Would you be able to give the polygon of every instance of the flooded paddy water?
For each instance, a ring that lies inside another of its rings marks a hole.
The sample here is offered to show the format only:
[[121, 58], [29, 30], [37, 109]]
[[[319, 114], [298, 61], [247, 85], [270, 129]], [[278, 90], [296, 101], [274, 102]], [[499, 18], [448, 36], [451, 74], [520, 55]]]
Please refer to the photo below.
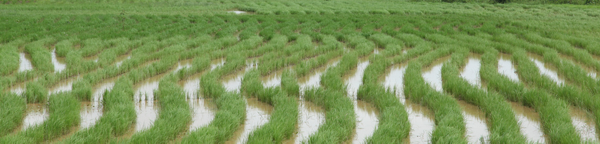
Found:
[[498, 61], [498, 72], [503, 75], [516, 82], [519, 82], [519, 77], [517, 73], [517, 71], [511, 60], [511, 56], [507, 54], [500, 54]]
[[468, 60], [465, 66], [463, 67], [462, 68], [460, 76], [464, 79], [469, 83], [474, 86], [481, 88], [482, 84], [481, 82], [481, 78], [479, 72], [481, 68], [481, 56], [476, 54], [470, 54], [468, 58]]
[[217, 108], [215, 104], [212, 101], [212, 99], [204, 98], [199, 91], [200, 89], [200, 77], [205, 73], [198, 73], [188, 78], [182, 82], [183, 88], [186, 94], [186, 99], [192, 111], [192, 120], [189, 129], [190, 132], [207, 125], [214, 119], [215, 112]]
[[15, 133], [19, 131], [23, 131], [33, 126], [35, 126], [41, 124], [48, 118], [49, 114], [47, 107], [45, 104], [37, 103], [33, 104], [27, 104], [26, 113], [25, 111], [26, 114], [20, 127], [14, 130]]
[[556, 82], [557, 84], [561, 85], [565, 83], [565, 82], [564, 78], [558, 76], [556, 68], [548, 65], [543, 62], [543, 58], [540, 56], [533, 54], [528, 53], [528, 57], [529, 56], [531, 61], [533, 61], [540, 72], [540, 74], [544, 75]]
[[[267, 104], [259, 101], [257, 98], [253, 97], [245, 96], [246, 106], [246, 116], [245, 121], [225, 144], [240, 144], [246, 142], [250, 133], [268, 122], [269, 122], [270, 117], [273, 110], [273, 106]], [[227, 91], [234, 92], [240, 92], [241, 85], [244, 74], [257, 66], [256, 62], [246, 62], [246, 68], [235, 73], [230, 75], [224, 76], [222, 82]]]
[[578, 132], [582, 140], [587, 141], [589, 141], [598, 142], [598, 138], [597, 136], [595, 123], [590, 113], [580, 108], [572, 106], [569, 107], [572, 122], [574, 126]]
[[510, 102], [512, 109], [515, 114], [515, 116], [519, 122], [520, 126], [520, 130], [522, 134], [526, 137], [529, 142], [542, 143], [546, 143], [547, 137], [543, 132], [542, 128], [539, 114], [533, 109], [522, 105], [522, 104], [514, 102]]
[[[466, 126], [466, 136], [469, 143], [479, 143], [482, 137], [486, 143], [489, 139], [489, 131], [486, 122], [485, 114], [481, 111], [478, 107], [468, 103], [461, 100], [457, 100], [458, 103], [463, 110], [462, 114], [464, 118]], [[425, 81], [433, 88], [439, 92], [443, 92], [441, 73], [441, 69], [444, 63], [450, 59], [450, 56], [445, 56], [433, 62], [430, 66], [423, 69], [422, 75]]]
[[432, 133], [435, 127], [434, 118], [433, 112], [426, 107], [417, 103], [414, 103], [406, 98], [404, 94], [404, 87], [403, 80], [405, 72], [407, 67], [406, 63], [402, 64], [398, 64], [394, 65], [387, 69], [386, 74], [383, 80], [383, 85], [387, 88], [396, 90], [396, 95], [404, 106], [408, 114], [408, 118], [411, 126], [409, 137], [404, 140], [405, 143], [430, 143]]
[[362, 83], [362, 79], [364, 76], [364, 72], [369, 64], [368, 56], [360, 59], [358, 64], [356, 68], [348, 72], [343, 78], [347, 87], [347, 94], [354, 103], [354, 110], [356, 114], [356, 126], [352, 140], [352, 143], [361, 143], [365, 142], [366, 138], [370, 137], [376, 129], [379, 123], [378, 117], [379, 111], [371, 104], [357, 99], [357, 93], [359, 88]]
[[299, 103], [299, 116], [297, 132], [289, 139], [282, 143], [289, 144], [298, 144], [303, 142], [307, 140], [311, 134], [315, 133], [318, 129], [325, 121], [325, 113], [324, 109], [318, 106], [311, 102], [306, 101], [303, 99], [304, 91], [309, 88], [315, 88], [320, 86], [321, 75], [330, 67], [336, 66], [340, 61], [338, 57], [334, 59], [329, 61], [325, 66], [318, 68], [314, 70], [310, 73], [305, 76], [298, 79], [298, 83], [300, 86], [300, 91], [301, 95], [298, 101]]
[[105, 91], [109, 91], [114, 86], [116, 81], [118, 78], [115, 77], [104, 81], [101, 83], [95, 86], [92, 92], [92, 97], [91, 101], [87, 102], [81, 102], [81, 106], [82, 105], [80, 114], [81, 116], [80, 129], [85, 129], [90, 127], [94, 125], [99, 120], [103, 113], [103, 107], [102, 100], [105, 93]]
[[51, 60], [54, 66], [54, 71], [56, 72], [60, 72], [64, 70], [65, 68], [66, 70], [66, 63], [64, 59], [65, 58], [60, 58], [56, 56], [56, 49], [53, 49], [52, 53], [51, 51]]
[[569, 56], [559, 53], [559, 55], [561, 59], [562, 62], [569, 62], [581, 68], [586, 72], [587, 72], [587, 75], [593, 79], [598, 80], [597, 73], [595, 70], [583, 64], [576, 61], [573, 57]]
[[31, 61], [30, 62], [31, 57], [30, 55], [22, 52], [20, 52], [19, 55], [19, 67], [18, 72], [22, 72], [30, 70], [33, 70], [33, 67]]

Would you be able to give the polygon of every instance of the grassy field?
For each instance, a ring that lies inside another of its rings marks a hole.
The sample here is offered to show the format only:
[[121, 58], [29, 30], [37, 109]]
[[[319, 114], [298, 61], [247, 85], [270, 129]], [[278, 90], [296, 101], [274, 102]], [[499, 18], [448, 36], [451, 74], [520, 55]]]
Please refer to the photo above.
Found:
[[[600, 8], [597, 0], [546, 1], [434, 0], [388, 1], [338, 0], [268, 1], [194, 0], [0, 0], [0, 143], [329, 143], [599, 143], [600, 117], [600, 47]], [[356, 73], [361, 80], [348, 80]]]

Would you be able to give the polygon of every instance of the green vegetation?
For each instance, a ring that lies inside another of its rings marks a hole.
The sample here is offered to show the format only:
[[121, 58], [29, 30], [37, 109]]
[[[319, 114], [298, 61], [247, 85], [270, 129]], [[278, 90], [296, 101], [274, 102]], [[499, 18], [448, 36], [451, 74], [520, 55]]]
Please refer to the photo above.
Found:
[[[402, 143], [411, 135], [408, 108], [402, 104], [395, 90], [385, 88], [380, 82], [389, 67], [401, 63], [408, 63], [404, 77], [404, 92], [408, 101], [427, 107], [434, 112], [435, 129], [431, 134], [430, 143], [467, 143], [465, 121], [458, 100], [473, 104], [483, 111], [490, 131], [489, 143], [527, 143], [526, 131], [521, 130], [508, 101], [533, 108], [540, 117], [540, 124], [549, 143], [570, 143], [593, 142], [580, 138], [569, 112], [571, 106], [583, 109], [596, 124], [596, 131], [600, 130], [600, 81], [588, 75], [588, 71], [600, 73], [600, 16], [596, 0], [549, 1], [493, 0], [453, 0], [373, 1], [351, 0], [258, 1], [202, 0], [165, 1], [111, 0], [96, 1], [42, 0], [3, 0], [0, 9], [3, 13], [0, 21], [0, 143], [199, 143], [226, 143], [242, 125], [246, 119], [246, 105], [243, 94], [275, 107], [269, 122], [250, 133], [247, 143], [284, 143], [298, 133], [300, 105], [298, 101], [307, 100], [325, 109], [325, 122], [308, 138], [296, 137], [308, 143], [349, 143], [356, 128], [355, 106], [347, 94], [342, 76], [356, 67], [359, 58], [369, 57], [369, 63], [357, 95], [358, 99], [372, 104], [379, 115], [379, 124], [366, 143]], [[135, 84], [154, 78], [160, 79], [156, 100], [160, 107], [157, 118], [150, 129], [128, 135], [137, 117], [133, 94]], [[178, 84], [193, 76], [200, 76], [200, 94], [217, 106], [212, 123], [188, 133], [193, 108]], [[105, 81], [113, 78], [117, 80], [114, 86], [102, 95], [102, 116], [89, 128], [79, 130], [81, 104], [93, 101], [92, 92]], [[483, 87], [473, 86], [459, 76], [460, 69], [465, 65], [465, 57], [471, 53], [481, 55], [481, 75]], [[434, 61], [451, 54], [453, 58], [442, 67], [442, 91], [437, 91], [425, 82], [421, 72]], [[21, 131], [29, 104], [40, 105], [50, 113], [42, 123]], [[498, 55], [502, 53], [511, 55], [521, 81], [512, 81], [498, 72]], [[319, 87], [300, 91], [299, 81], [334, 61], [338, 63], [320, 76]], [[530, 58], [533, 54], [541, 57], [545, 65], [556, 69], [556, 73], [567, 81], [560, 85], [542, 74]], [[244, 72], [241, 93], [227, 91], [221, 81], [225, 76]], [[260, 77], [275, 75], [281, 78], [280, 86], [265, 88]], [[63, 88], [66, 81], [73, 81], [72, 90], [60, 93], [48, 94], [49, 89]], [[33, 70], [20, 71], [21, 53], [32, 63]], [[223, 59], [226, 63], [211, 70], [212, 62]], [[256, 70], [243, 70], [249, 62], [256, 63]], [[176, 70], [178, 64], [190, 63], [189, 67]], [[55, 61], [65, 64], [66, 68], [60, 71]], [[230, 11], [244, 11], [242, 15]], [[562, 5], [566, 3], [586, 5]]]

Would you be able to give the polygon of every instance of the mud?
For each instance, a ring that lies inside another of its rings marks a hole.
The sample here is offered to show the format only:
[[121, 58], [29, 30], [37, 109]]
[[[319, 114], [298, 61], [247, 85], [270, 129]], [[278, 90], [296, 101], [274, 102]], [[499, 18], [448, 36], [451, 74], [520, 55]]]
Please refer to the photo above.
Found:
[[134, 96], [135, 109], [137, 117], [135, 124], [135, 133], [149, 128], [153, 125], [153, 123], [158, 117], [158, 110], [159, 112], [158, 102], [154, 98], [154, 90], [158, 90], [159, 84], [160, 79], [164, 74], [159, 75], [143, 81], [135, 85], [134, 88], [136, 90]]
[[64, 61], [64, 58], [59, 58], [56, 56], [56, 52], [54, 51], [57, 49], [53, 49], [53, 51], [51, 53], [51, 60], [54, 66], [55, 73], [56, 72], [60, 72], [66, 68], [66, 65]]
[[119, 57], [118, 57], [115, 64], [117, 66], [115, 67], [119, 67], [124, 61], [131, 59], [131, 55], [123, 55]]
[[465, 120], [466, 126], [466, 136], [469, 143], [481, 143], [481, 139], [483, 139], [485, 143], [489, 143], [489, 132], [488, 127], [486, 123], [486, 118], [484, 113], [477, 107], [464, 101], [458, 99], [458, 103], [463, 110], [462, 114]]
[[565, 55], [563, 54], [559, 54], [560, 57], [562, 62], [568, 62], [572, 63], [581, 68], [585, 71], [586, 71], [588, 76], [596, 80], [597, 80], [597, 72], [593, 69], [589, 67], [584, 65], [585, 64], [580, 63], [575, 60], [570, 56]]
[[18, 128], [14, 130], [16, 131], [25, 130], [29, 128], [30, 127], [35, 126], [41, 124], [47, 119], [49, 115], [49, 111], [47, 110], [47, 106], [43, 104], [35, 103], [37, 104], [27, 104], [26, 113], [26, 115], [23, 120], [22, 125]]
[[532, 60], [538, 68], [540, 72], [540, 74], [544, 75], [548, 77], [554, 81], [558, 84], [561, 85], [565, 83], [565, 80], [562, 78], [558, 76], [556, 68], [550, 66], [545, 64], [542, 60], [543, 60], [541, 57], [533, 54], [528, 54], [530, 58], [531, 62]]
[[19, 67], [18, 72], [22, 72], [30, 70], [33, 70], [33, 67], [30, 60], [31, 55], [30, 57], [29, 55], [22, 52], [20, 53], [19, 54], [20, 57], [19, 62]]
[[500, 54], [498, 61], [498, 72], [503, 75], [516, 82], [519, 82], [519, 79], [516, 68], [514, 66], [511, 60], [511, 56], [507, 54]]
[[580, 136], [581, 136], [582, 140], [591, 141], [598, 141], [598, 137], [597, 136], [595, 123], [593, 119], [590, 117], [593, 117], [590, 113], [577, 107], [571, 106], [570, 107], [570, 113], [572, 121], [572, 122]]
[[378, 116], [379, 112], [372, 104], [357, 100], [357, 93], [359, 88], [362, 83], [362, 79], [364, 76], [364, 72], [369, 64], [368, 57], [360, 59], [356, 68], [348, 72], [343, 78], [347, 87], [347, 95], [353, 100], [354, 104], [354, 108], [356, 115], [356, 126], [352, 140], [352, 143], [363, 143], [369, 137], [373, 134], [377, 127], [379, 123]]
[[481, 78], [479, 72], [481, 68], [481, 60], [480, 55], [470, 54], [468, 60], [461, 73], [460, 76], [472, 85], [479, 87], [483, 86], [482, 85], [481, 82]]
[[265, 103], [261, 102], [256, 98], [246, 98], [246, 120], [234, 134], [231, 139], [224, 143], [229, 144], [242, 144], [246, 142], [251, 132], [252, 132], [261, 126], [269, 122], [271, 114], [273, 110], [272, 106]]
[[543, 133], [543, 130], [541, 124], [540, 118], [538, 113], [536, 113], [534, 109], [524, 106], [521, 104], [513, 102], [510, 102], [512, 109], [515, 114], [515, 116], [519, 122], [520, 126], [520, 130], [522, 134], [526, 137], [529, 142], [544, 143], [546, 143], [547, 136]]
[[[466, 136], [469, 143], [480, 143], [480, 139], [482, 139], [486, 142], [490, 141], [489, 140], [489, 131], [486, 122], [485, 114], [477, 107], [461, 100], [457, 100], [459, 104], [463, 111], [462, 114], [465, 120], [466, 126]], [[443, 92], [442, 82], [441, 75], [441, 69], [443, 65], [451, 56], [447, 56], [439, 59], [435, 61], [431, 64], [432, 67], [423, 70], [425, 70], [422, 75], [425, 81], [430, 84], [430, 86], [440, 92]]]
[[435, 127], [434, 114], [427, 108], [422, 105], [413, 102], [405, 98], [403, 87], [404, 88], [403, 82], [404, 74], [406, 70], [407, 64], [398, 64], [393, 66], [387, 70], [385, 78], [383, 80], [383, 84], [386, 88], [395, 90], [396, 95], [399, 99], [402, 104], [404, 104], [408, 114], [408, 118], [411, 125], [410, 136], [403, 141], [406, 143], [430, 143], [432, 133]]
[[192, 111], [192, 120], [189, 129], [190, 132], [207, 125], [214, 119], [215, 113], [217, 108], [212, 99], [206, 99], [199, 93], [200, 87], [200, 78], [203, 73], [199, 73], [187, 79], [183, 84], [183, 88], [186, 93], [187, 101]]
[[109, 91], [114, 86], [117, 79], [118, 78], [112, 78], [101, 83], [94, 88], [91, 101], [87, 102], [81, 102], [82, 107], [81, 105], [80, 117], [81, 115], [80, 129], [85, 129], [90, 127], [94, 125], [99, 120], [103, 113], [103, 108], [102, 99], [105, 91]]

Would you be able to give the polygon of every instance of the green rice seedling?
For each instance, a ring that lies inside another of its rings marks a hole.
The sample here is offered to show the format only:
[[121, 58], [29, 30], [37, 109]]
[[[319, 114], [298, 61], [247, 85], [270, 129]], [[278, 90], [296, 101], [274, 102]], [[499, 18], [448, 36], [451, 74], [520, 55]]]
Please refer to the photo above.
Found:
[[[573, 57], [578, 62], [595, 69], [596, 71], [600, 71], [600, 62], [596, 61], [592, 57], [587, 51], [579, 49], [573, 48], [568, 42], [555, 40], [542, 37], [540, 35], [534, 34], [526, 34], [522, 37], [527, 40], [535, 43], [540, 44], [553, 49], [563, 54]], [[520, 42], [521, 46], [526, 47], [541, 47], [534, 44], [532, 44], [525, 42]], [[543, 52], [540, 52], [539, 55], [543, 55]], [[543, 48], [537, 48], [540, 49], [545, 49]]]
[[30, 82], [26, 84], [26, 89], [24, 93], [27, 103], [41, 103], [46, 102], [48, 94], [47, 88], [43, 86], [36, 82]]
[[293, 71], [289, 70], [287, 70], [283, 72], [281, 80], [281, 87], [287, 94], [292, 96], [299, 97], [300, 93], [300, 87], [298, 84], [297, 80], [296, 75]]
[[156, 93], [157, 99], [159, 100], [161, 108], [159, 116], [151, 128], [138, 133], [134, 134], [128, 142], [129, 143], [166, 143], [176, 138], [177, 138], [178, 134], [186, 130], [188, 125], [189, 121], [191, 121], [190, 108], [187, 103], [185, 99], [185, 93], [182, 88], [178, 87], [175, 82], [178, 81], [176, 75], [168, 75], [161, 80], [159, 84], [159, 89]]
[[78, 100], [83, 101], [90, 101], [92, 98], [92, 83], [91, 85], [88, 81], [82, 80], [80, 80], [73, 83], [71, 92], [75, 98], [76, 97]]
[[378, 128], [371, 137], [367, 139], [367, 143], [398, 143], [403, 141], [409, 134], [410, 128], [410, 124], [408, 120], [408, 114], [404, 107], [397, 98], [394, 91], [386, 89], [376, 81], [384, 72], [386, 68], [392, 63], [380, 55], [373, 55], [370, 60], [373, 62], [365, 69], [365, 75], [363, 78], [363, 83], [360, 87], [357, 94], [357, 99], [367, 101], [365, 102], [373, 103], [380, 112], [379, 123]]
[[261, 101], [274, 106], [274, 110], [271, 116], [270, 121], [251, 133], [248, 139], [247, 143], [280, 143], [284, 140], [290, 138], [295, 131], [298, 117], [298, 104], [295, 98], [288, 96], [280, 87], [268, 88], [264, 88], [259, 78], [260, 76], [259, 71], [253, 70], [246, 73], [242, 82], [242, 89], [249, 95], [256, 97]]
[[2, 117], [0, 117], [0, 136], [4, 136], [8, 134], [18, 127], [22, 122], [26, 108], [26, 100], [22, 97], [15, 94], [9, 93], [0, 93], [0, 115], [2, 115]]
[[437, 92], [426, 83], [421, 75], [421, 67], [430, 63], [436, 58], [446, 55], [451, 52], [451, 49], [444, 48], [446, 49], [440, 49], [420, 57], [415, 61], [409, 63], [404, 76], [404, 86], [405, 84], [404, 92], [409, 99], [422, 104], [433, 110], [435, 117], [435, 121], [436, 127], [432, 134], [432, 143], [467, 143], [463, 136], [465, 132], [465, 125], [463, 116], [461, 114], [461, 109], [456, 100], [445, 94]]
[[0, 75], [4, 76], [13, 73], [17, 70], [19, 69], [20, 63], [19, 54], [17, 50], [17, 47], [9, 45], [0, 45], [0, 67], [2, 67], [2, 69], [0, 69]]
[[583, 90], [587, 90], [589, 92], [593, 94], [599, 94], [600, 92], [600, 86], [597, 85], [597, 81], [587, 75], [588, 73], [580, 67], [567, 60], [561, 59], [556, 51], [549, 51], [544, 54], [544, 60], [549, 63], [553, 64], [558, 69], [558, 73], [563, 75], [567, 78], [566, 79], [580, 86]]
[[[526, 106], [534, 108], [540, 115], [542, 119], [542, 123], [544, 132], [549, 133], [550, 139], [552, 141], [561, 141], [563, 135], [562, 131], [573, 129], [571, 124], [564, 120], [569, 118], [568, 110], [560, 109], [565, 107], [563, 102], [550, 96], [548, 93], [543, 92], [539, 89], [526, 89], [523, 84], [514, 82], [497, 72], [497, 57], [498, 52], [494, 50], [491, 50], [482, 55], [482, 66], [480, 72], [483, 81], [487, 81], [487, 85], [488, 89], [498, 92], [508, 100], [521, 103]], [[557, 135], [553, 132], [562, 132]], [[573, 133], [567, 134], [573, 136]]]
[[467, 81], [460, 77], [459, 66], [464, 65], [464, 61], [469, 52], [465, 49], [458, 49], [454, 54], [450, 62], [445, 64], [442, 68], [442, 75], [443, 89], [456, 97], [479, 107], [486, 115], [490, 121], [490, 142], [495, 143], [525, 143], [526, 141], [525, 137], [519, 133], [519, 125], [512, 110], [507, 102], [505, 102], [503, 97], [493, 92], [487, 92], [471, 85]]
[[318, 56], [316, 59], [311, 59], [307, 61], [301, 62], [300, 64], [296, 65], [295, 72], [298, 76], [299, 77], [301, 77], [307, 74], [308, 74], [309, 70], [325, 65], [327, 62], [336, 57], [338, 57], [343, 54], [343, 51], [341, 50], [337, 50], [339, 51], [330, 52], [326, 54]]
[[373, 52], [374, 48], [376, 47], [375, 43], [372, 42], [367, 39], [363, 36], [359, 35], [351, 35], [344, 37], [344, 41], [346, 41], [350, 47], [353, 47], [360, 57], [365, 56]]
[[236, 53], [227, 57], [227, 63], [219, 68], [204, 75], [200, 80], [201, 89], [204, 96], [215, 99], [216, 104], [219, 111], [215, 115], [214, 120], [207, 126], [192, 132], [183, 138], [181, 142], [184, 143], [196, 143], [199, 141], [210, 143], [223, 143], [237, 130], [238, 126], [244, 122], [245, 114], [245, 106], [243, 98], [237, 93], [227, 92], [225, 88], [220, 84], [219, 79], [221, 76], [242, 68], [245, 64], [245, 58]]
[[47, 120], [41, 124], [20, 132], [13, 135], [9, 135], [0, 139], [0, 143], [39, 143], [57, 138], [68, 132], [71, 128], [79, 124], [80, 118], [79, 114], [80, 104], [78, 100], [70, 93], [59, 93], [51, 95], [48, 103], [49, 107], [50, 114]]
[[132, 98], [134, 93], [133, 88], [133, 83], [126, 78], [120, 78], [115, 84], [111, 91], [107, 92], [103, 95], [103, 103], [104, 109], [103, 116], [97, 121], [95, 125], [89, 128], [79, 131], [63, 141], [65, 143], [107, 143], [112, 137], [121, 135], [131, 128], [131, 126], [135, 120], [136, 116], [133, 100]]
[[76, 39], [70, 39], [66, 40], [63, 40], [58, 42], [55, 46], [56, 51], [56, 55], [60, 57], [65, 57], [71, 50], [72, 52], [74, 48], [75, 50], [74, 44], [77, 43], [78, 40]]
[[310, 143], [341, 143], [349, 139], [355, 126], [355, 118], [353, 106], [351, 100], [342, 92], [338, 90], [332, 90], [319, 88], [317, 89], [310, 89], [305, 91], [304, 99], [305, 99], [323, 107], [327, 113], [325, 117], [325, 123], [320, 126], [318, 131], [310, 136], [307, 142]]
[[304, 98], [322, 107], [326, 110], [325, 123], [319, 127], [319, 129], [315, 134], [311, 135], [308, 141], [310, 143], [340, 143], [347, 140], [351, 137], [352, 131], [355, 127], [355, 118], [353, 104], [349, 97], [345, 96], [346, 88], [341, 78], [345, 72], [353, 68], [357, 65], [358, 57], [355, 53], [344, 55], [339, 65], [329, 69], [325, 74], [321, 76], [321, 80], [322, 88], [312, 89], [305, 91]]
[[29, 53], [30, 54], [32, 59], [31, 60], [32, 64], [37, 71], [42, 72], [50, 72], [54, 71], [54, 65], [52, 64], [50, 52], [45, 47], [45, 45], [55, 40], [48, 38], [46, 39], [40, 40], [26, 45], [25, 48], [25, 52]]

